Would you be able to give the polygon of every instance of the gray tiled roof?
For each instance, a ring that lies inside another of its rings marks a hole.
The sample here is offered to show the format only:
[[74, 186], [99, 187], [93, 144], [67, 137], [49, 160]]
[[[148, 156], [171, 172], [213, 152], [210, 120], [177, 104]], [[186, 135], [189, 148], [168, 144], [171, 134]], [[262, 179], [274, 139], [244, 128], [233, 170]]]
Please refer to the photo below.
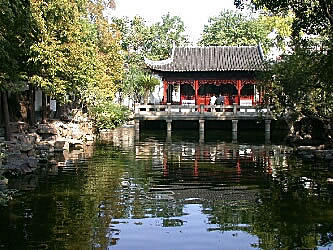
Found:
[[263, 62], [263, 57], [260, 45], [258, 46], [225, 46], [203, 47], [177, 47], [173, 49], [172, 56], [168, 59], [161, 61], [152, 61], [146, 59], [146, 63], [149, 68], [153, 70], [175, 72], [198, 71], [256, 71], [264, 69]]

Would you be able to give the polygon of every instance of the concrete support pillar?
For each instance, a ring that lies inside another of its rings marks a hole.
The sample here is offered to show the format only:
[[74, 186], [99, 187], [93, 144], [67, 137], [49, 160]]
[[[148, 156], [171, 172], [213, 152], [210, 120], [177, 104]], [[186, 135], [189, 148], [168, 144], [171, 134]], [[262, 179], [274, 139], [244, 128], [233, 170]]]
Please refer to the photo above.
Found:
[[167, 103], [167, 111], [169, 117], [171, 114], [171, 103]]
[[232, 120], [232, 132], [233, 132], [237, 133], [238, 129], [238, 120]]
[[200, 121], [199, 119], [199, 132], [200, 134], [204, 134], [205, 132], [204, 126], [205, 124], [205, 120], [201, 119]]
[[134, 123], [135, 121], [135, 133], [139, 133], [140, 129], [140, 120], [139, 119], [135, 119]]
[[203, 114], [204, 112], [204, 105], [202, 104], [200, 104], [200, 114]]
[[235, 143], [237, 142], [238, 124], [238, 120], [232, 120], [232, 142]]
[[268, 143], [270, 142], [271, 124], [271, 120], [265, 120], [265, 142]]
[[200, 121], [199, 119], [199, 141], [200, 143], [204, 143], [205, 128], [204, 130], [204, 128], [205, 120], [201, 119]]
[[167, 135], [171, 135], [172, 127], [172, 120], [166, 120], [167, 126]]
[[140, 130], [140, 121], [139, 119], [135, 119], [134, 121], [135, 123], [135, 127], [134, 125], [135, 131], [135, 140], [139, 141], [137, 140], [139, 140]]
[[237, 113], [237, 107], [238, 107], [237, 103], [233, 103], [233, 114], [236, 115]]
[[204, 133], [203, 133], [199, 135], [199, 144], [203, 144], [204, 142]]
[[205, 132], [204, 127], [205, 120], [199, 120], [199, 142], [200, 144], [204, 143]]

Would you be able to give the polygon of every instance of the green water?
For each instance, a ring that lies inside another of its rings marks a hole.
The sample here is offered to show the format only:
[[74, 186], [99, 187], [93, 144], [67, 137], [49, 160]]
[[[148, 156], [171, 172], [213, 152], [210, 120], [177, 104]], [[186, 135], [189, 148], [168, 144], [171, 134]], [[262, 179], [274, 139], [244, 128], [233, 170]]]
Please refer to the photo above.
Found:
[[333, 249], [333, 171], [329, 170], [325, 162], [304, 162], [292, 155], [290, 148], [282, 145], [265, 144], [263, 135], [257, 134], [239, 134], [239, 143], [231, 143], [231, 134], [215, 131], [206, 132], [204, 143], [200, 143], [196, 131], [180, 131], [167, 138], [162, 131], [143, 132], [138, 139], [131, 128], [117, 129], [107, 137], [105, 142], [97, 146], [87, 154], [92, 158], [85, 160], [78, 154], [70, 159], [66, 156], [63, 163], [43, 171], [38, 175], [27, 176], [10, 181], [9, 187], [20, 189], [19, 195], [4, 208], [0, 208], [0, 249], [173, 249], [329, 249]]

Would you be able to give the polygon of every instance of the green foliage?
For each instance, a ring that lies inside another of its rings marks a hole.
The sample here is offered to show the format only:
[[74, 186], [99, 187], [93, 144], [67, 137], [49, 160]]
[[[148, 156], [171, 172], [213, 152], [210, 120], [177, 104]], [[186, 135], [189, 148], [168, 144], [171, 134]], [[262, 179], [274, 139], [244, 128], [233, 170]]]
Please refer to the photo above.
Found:
[[255, 18], [249, 18], [241, 13], [228, 10], [222, 12], [216, 17], [211, 17], [209, 20], [209, 25], [205, 25], [202, 37], [198, 44], [205, 46], [236, 46], [257, 45], [260, 41], [264, 46], [262, 47], [266, 48], [270, 47], [270, 41], [267, 36], [270, 32], [268, 25]]
[[147, 103], [149, 94], [153, 89], [156, 86], [160, 83], [159, 79], [151, 75], [140, 68], [138, 67], [132, 66], [127, 73], [122, 82], [121, 86], [122, 94], [129, 97], [136, 102], [140, 102], [143, 96], [143, 98], [145, 103]]
[[189, 44], [188, 38], [183, 34], [185, 30], [184, 22], [182, 21], [180, 17], [176, 16], [172, 16], [168, 13], [162, 16], [162, 22], [158, 22], [154, 24], [150, 27], [148, 36], [146, 42], [145, 48], [146, 56], [154, 60], [160, 60], [168, 58], [170, 56], [170, 52], [174, 46], [184, 46]]
[[307, 0], [301, 1], [293, 0], [289, 1], [279, 0], [274, 1], [266, 0], [236, 0], [235, 4], [240, 7], [249, 2], [256, 8], [264, 11], [267, 15], [281, 17], [292, 16], [290, 29], [291, 39], [289, 46], [289, 53], [282, 56], [281, 60], [274, 62], [271, 66], [271, 71], [267, 71], [263, 81], [267, 100], [270, 100], [275, 106], [275, 115], [285, 117], [290, 127], [293, 128], [293, 123], [299, 119], [308, 118], [322, 122], [322, 124], [333, 124], [333, 99], [332, 95], [333, 87], [332, 77], [333, 67], [333, 2], [330, 0]]
[[121, 42], [122, 48], [125, 52], [129, 53], [134, 52], [139, 53], [143, 52], [147, 38], [149, 34], [149, 28], [146, 24], [146, 22], [143, 18], [139, 16], [135, 16], [131, 21], [128, 17], [119, 18], [113, 17], [112, 21], [115, 26], [119, 31], [121, 35]]
[[152, 91], [154, 87], [158, 85], [161, 82], [157, 78], [147, 73], [142, 73], [144, 74], [140, 74], [136, 80], [138, 85], [144, 90], [144, 103], [147, 104], [148, 102], [148, 98], [150, 91]]
[[24, 85], [23, 80], [26, 79], [27, 73], [27, 61], [29, 57], [29, 49], [32, 43], [33, 36], [33, 32], [31, 29], [32, 22], [30, 10], [29, 1], [25, 0], [2, 0], [0, 3], [0, 59], [0, 90], [10, 90], [13, 92], [18, 90]]
[[182, 46], [189, 44], [187, 36], [183, 34], [185, 30], [184, 24], [180, 17], [176, 16], [171, 16], [169, 13], [162, 16], [162, 22], [155, 23], [150, 26], [147, 26], [145, 20], [139, 16], [135, 16], [131, 21], [128, 17], [118, 18], [113, 18], [113, 22], [115, 26], [119, 31], [121, 35], [121, 41], [122, 47], [126, 54], [136, 53], [156, 60], [165, 59], [169, 57], [173, 45]]
[[241, 9], [245, 4], [249, 2], [254, 5], [258, 9], [265, 9], [269, 11], [274, 14], [283, 15], [290, 15], [290, 13], [293, 13], [295, 17], [292, 24], [293, 36], [294, 38], [298, 38], [301, 34], [327, 35], [331, 36], [333, 23], [333, 2], [330, 0], [305, 0], [301, 1], [297, 0], [288, 0], [290, 1], [282, 0], [250, 0], [252, 1], [244, 0], [235, 0], [235, 5]]
[[121, 46], [124, 51], [125, 61], [125, 73], [118, 89], [121, 96], [125, 96], [129, 97], [136, 102], [139, 102], [143, 97], [146, 102], [148, 97], [148, 96], [153, 87], [157, 85], [159, 81], [145, 72], [145, 68], [144, 57], [148, 57], [157, 60], [164, 59], [170, 56], [170, 53], [174, 45], [181, 46], [188, 44], [188, 39], [183, 33], [185, 30], [183, 21], [177, 16], [172, 16], [168, 14], [162, 16], [162, 22], [158, 22], [147, 27], [145, 20], [139, 16], [135, 16], [131, 21], [128, 17], [118, 18], [113, 18], [113, 26], [119, 31], [121, 38]]
[[[199, 41], [199, 45], [208, 46], [254, 46], [259, 44], [260, 42], [266, 55], [274, 45], [282, 48], [286, 45], [283, 42], [286, 37], [290, 35], [288, 19], [280, 17], [281, 18], [267, 16], [263, 15], [255, 16], [229, 10], [226, 10], [221, 12], [218, 16], [209, 18], [209, 24], [205, 25], [201, 40]], [[273, 39], [268, 36], [273, 31], [277, 32], [277, 37]]]
[[151, 91], [155, 86], [159, 84], [159, 80], [155, 77], [147, 73], [143, 73], [138, 76], [137, 81], [139, 85], [140, 86], [147, 91]]
[[[273, 64], [271, 70], [268, 74], [268, 78], [270, 83], [266, 92], [277, 108], [277, 113], [284, 112], [281, 114], [288, 112], [292, 112], [300, 117], [305, 116], [314, 118], [325, 121], [333, 118], [333, 98], [331, 94], [333, 90], [333, 81], [331, 75], [333, 68], [333, 56], [330, 48], [326, 53], [311, 48], [307, 49], [303, 47], [298, 47], [292, 55], [285, 55], [281, 61]], [[271, 79], [273, 75], [273, 82]]]
[[121, 95], [126, 96], [135, 101], [135, 103], [136, 103], [140, 102], [141, 98], [144, 94], [144, 90], [140, 87], [137, 80], [140, 75], [142, 74], [142, 71], [139, 67], [131, 65], [131, 66], [128, 71], [125, 75], [123, 80], [120, 85]]
[[128, 120], [129, 115], [129, 111], [126, 107], [116, 104], [115, 104], [110, 101], [109, 102], [105, 102], [99, 105], [94, 107], [90, 107], [89, 112], [90, 115], [93, 121], [94, 126], [97, 130], [98, 131], [105, 129], [112, 129], [118, 126], [123, 124], [124, 122]]
[[[77, 96], [83, 104], [88, 102], [95, 97], [90, 96], [91, 92], [94, 96], [98, 90], [100, 98], [108, 98], [112, 96], [115, 91], [117, 81], [121, 80], [123, 62], [117, 35], [115, 37], [115, 32], [107, 22], [102, 13], [105, 3], [99, 1], [95, 2], [86, 1], [79, 4], [73, 0], [57, 0], [53, 1], [31, 1], [33, 16], [36, 21], [36, 28], [38, 31], [38, 39], [31, 48], [31, 65], [35, 70], [29, 79], [31, 83], [43, 89], [47, 93], [61, 101], [64, 101], [64, 97], [68, 94]], [[92, 15], [94, 19], [89, 19]]]

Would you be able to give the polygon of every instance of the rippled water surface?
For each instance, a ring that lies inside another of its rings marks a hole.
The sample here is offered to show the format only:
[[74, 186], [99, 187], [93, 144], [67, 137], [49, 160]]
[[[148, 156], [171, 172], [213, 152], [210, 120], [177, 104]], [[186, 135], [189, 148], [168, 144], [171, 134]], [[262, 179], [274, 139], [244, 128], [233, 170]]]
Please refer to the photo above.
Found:
[[325, 162], [304, 162], [293, 155], [290, 148], [281, 145], [265, 144], [261, 137], [250, 136], [238, 143], [231, 143], [231, 135], [212, 131], [206, 134], [205, 142], [200, 143], [196, 131], [179, 131], [173, 134], [171, 138], [165, 136], [162, 130], [135, 136], [133, 128], [122, 128], [104, 136], [104, 142], [87, 152], [89, 160], [79, 160], [79, 155], [36, 175], [13, 180], [8, 184], [13, 188], [20, 189], [20, 196], [16, 197], [6, 208], [0, 208], [0, 249], [179, 249], [333, 249], [333, 174]]

